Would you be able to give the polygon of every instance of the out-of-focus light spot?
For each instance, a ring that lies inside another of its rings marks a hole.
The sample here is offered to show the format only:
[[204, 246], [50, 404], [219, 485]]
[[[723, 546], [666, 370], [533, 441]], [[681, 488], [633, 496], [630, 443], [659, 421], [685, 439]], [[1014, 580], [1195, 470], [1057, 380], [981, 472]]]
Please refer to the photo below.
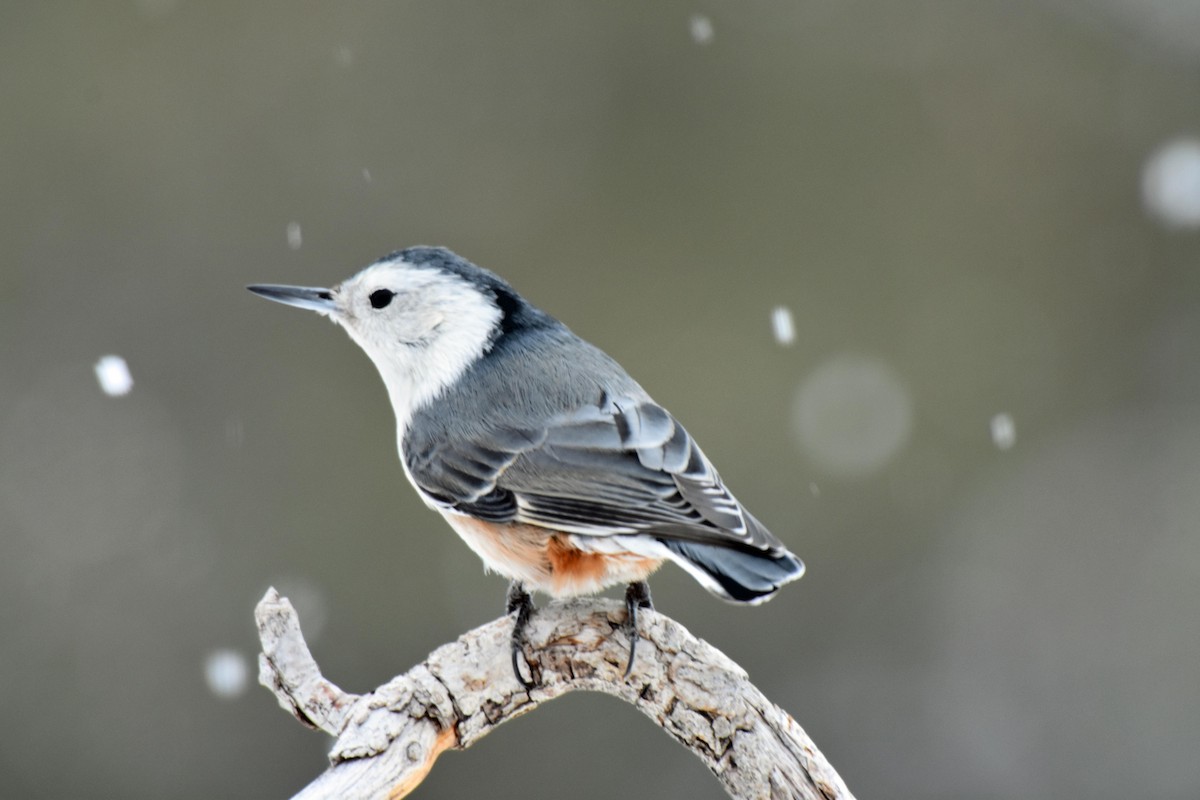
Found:
[[711, 43], [714, 37], [714, 30], [712, 22], [707, 16], [701, 15], [693, 15], [689, 21], [689, 31], [694, 42], [700, 45], [706, 45]]
[[372, 177], [370, 171], [366, 168], [362, 168], [362, 176], [365, 182], [369, 183], [372, 182]]
[[286, 230], [287, 243], [290, 249], [297, 250], [302, 246], [302, 233], [300, 224], [295, 221], [288, 223]]
[[239, 653], [230, 649], [219, 649], [209, 654], [204, 661], [204, 677], [209, 688], [216, 696], [226, 699], [233, 699], [244, 693], [248, 685], [249, 671], [246, 659]]
[[821, 492], [818, 484], [814, 482], [810, 482], [809, 487], [810, 494], [814, 497], [819, 497]]
[[791, 311], [787, 307], [779, 306], [772, 310], [771, 316], [773, 333], [776, 340], [780, 345], [789, 346], [795, 341], [795, 329]]
[[1192, 138], [1181, 138], [1163, 145], [1147, 160], [1142, 173], [1142, 194], [1147, 210], [1164, 224], [1170, 227], [1191, 228], [1200, 227], [1200, 140]]
[[991, 418], [990, 423], [991, 438], [996, 447], [1001, 450], [1008, 450], [1014, 446], [1016, 439], [1015, 423], [1011, 415], [1004, 413], [998, 413]]
[[348, 46], [344, 45], [340, 45], [335, 48], [334, 53], [335, 60], [340, 67], [349, 67], [353, 62], [353, 50]]
[[909, 438], [913, 423], [912, 402], [908, 391], [889, 366], [878, 359], [854, 355], [838, 355], [819, 366], [802, 382], [795, 397], [793, 417], [794, 431], [805, 454], [830, 473], [847, 477], [868, 475], [883, 467], [896, 455]]
[[95, 374], [101, 389], [109, 396], [124, 396], [130, 392], [134, 383], [127, 364], [122, 357], [115, 355], [105, 355], [94, 366]]

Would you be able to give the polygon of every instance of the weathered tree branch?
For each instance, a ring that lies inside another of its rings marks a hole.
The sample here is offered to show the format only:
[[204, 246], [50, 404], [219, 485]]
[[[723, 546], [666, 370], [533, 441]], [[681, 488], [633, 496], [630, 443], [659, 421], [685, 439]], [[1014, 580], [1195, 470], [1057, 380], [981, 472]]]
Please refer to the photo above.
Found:
[[336, 736], [329, 769], [295, 797], [300, 798], [403, 798], [422, 781], [441, 752], [452, 747], [465, 749], [504, 722], [536, 708], [539, 704], [574, 690], [600, 691], [630, 702], [701, 759], [734, 798], [853, 799], [842, 780], [792, 717], [766, 699], [734, 662], [672, 620], [654, 611], [639, 615], [640, 641], [635, 669], [628, 680], [621, 679], [629, 644], [619, 629], [625, 613], [622, 603], [600, 599], [552, 604], [536, 612], [528, 629], [526, 657], [538, 686], [527, 693], [513, 677], [510, 662], [511, 619], [503, 617], [475, 629], [434, 651], [427, 660], [366, 695], [347, 694], [322, 676], [302, 636], [295, 610], [271, 588], [255, 609], [261, 643], [260, 682], [274, 692], [281, 705], [305, 724]]

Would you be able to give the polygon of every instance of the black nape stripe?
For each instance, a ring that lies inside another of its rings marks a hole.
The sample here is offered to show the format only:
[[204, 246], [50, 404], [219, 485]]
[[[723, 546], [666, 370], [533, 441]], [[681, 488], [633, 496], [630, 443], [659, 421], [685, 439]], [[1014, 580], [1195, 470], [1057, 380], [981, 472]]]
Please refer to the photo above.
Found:
[[500, 322], [501, 331], [505, 334], [511, 333], [519, 327], [517, 319], [523, 309], [523, 303], [515, 294], [502, 287], [493, 287], [496, 303], [502, 314]]

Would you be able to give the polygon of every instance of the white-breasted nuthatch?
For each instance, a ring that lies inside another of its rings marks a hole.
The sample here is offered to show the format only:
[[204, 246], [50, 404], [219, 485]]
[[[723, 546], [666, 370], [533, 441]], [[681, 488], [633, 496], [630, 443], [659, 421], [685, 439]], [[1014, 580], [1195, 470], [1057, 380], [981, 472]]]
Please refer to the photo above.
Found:
[[531, 610], [530, 589], [561, 596], [589, 593], [624, 582], [630, 651], [626, 675], [632, 667], [637, 644], [637, 608], [652, 608], [645, 579], [665, 561], [674, 561], [716, 596], [738, 603], [759, 604], [804, 573], [804, 565], [735, 499], [687, 431], [610, 357], [522, 298], [506, 281], [441, 247], [414, 247], [388, 255], [332, 289], [257, 284], [247, 288], [265, 298], [321, 313], [346, 329], [379, 369], [395, 412], [399, 450], [404, 471], [425, 503], [439, 512], [489, 569], [511, 579], [506, 608], [517, 615], [513, 636], [513, 665], [517, 678], [528, 687], [517, 664]]

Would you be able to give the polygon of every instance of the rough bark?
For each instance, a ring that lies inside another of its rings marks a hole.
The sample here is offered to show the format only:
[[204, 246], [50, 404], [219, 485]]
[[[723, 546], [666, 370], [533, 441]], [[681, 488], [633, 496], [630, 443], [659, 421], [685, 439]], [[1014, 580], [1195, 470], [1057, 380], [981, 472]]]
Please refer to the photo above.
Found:
[[281, 705], [305, 724], [335, 736], [330, 768], [295, 797], [300, 798], [401, 798], [423, 781], [440, 753], [449, 748], [467, 748], [501, 724], [569, 691], [592, 690], [616, 696], [635, 706], [703, 761], [733, 798], [796, 798], [806, 800], [854, 800], [839, 776], [793, 718], [762, 696], [737, 664], [669, 618], [651, 611], [639, 614], [640, 642], [633, 674], [622, 679], [629, 643], [619, 628], [625, 614], [623, 604], [600, 598], [552, 604], [535, 612], [529, 627], [525, 655], [537, 686], [528, 692], [515, 680], [510, 663], [511, 618], [503, 617], [477, 628], [432, 652], [427, 660], [366, 695], [347, 694], [322, 676], [303, 638], [292, 604], [271, 588], [255, 609], [261, 643], [260, 682], [274, 692]]

